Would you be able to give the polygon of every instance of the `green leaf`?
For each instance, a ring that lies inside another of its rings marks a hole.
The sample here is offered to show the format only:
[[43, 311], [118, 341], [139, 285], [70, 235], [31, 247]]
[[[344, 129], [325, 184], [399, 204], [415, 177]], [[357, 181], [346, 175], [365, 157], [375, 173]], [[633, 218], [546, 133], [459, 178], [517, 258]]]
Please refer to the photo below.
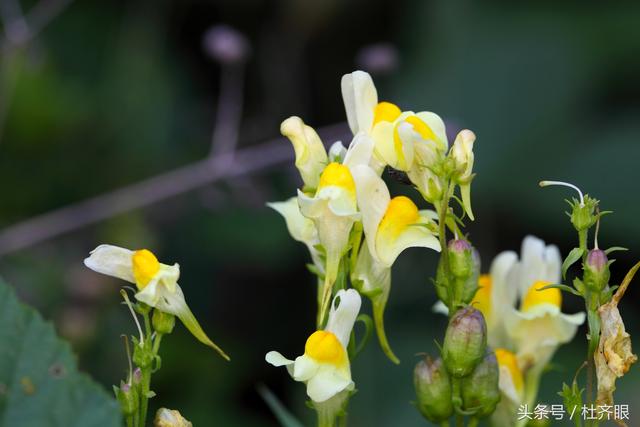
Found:
[[552, 285], [548, 285], [541, 288], [536, 289], [537, 291], [541, 291], [547, 289], [556, 288], [561, 290], [567, 292], [571, 293], [577, 296], [582, 296], [582, 294], [576, 290], [566, 285], [560, 284], [550, 284]]
[[581, 421], [580, 412], [582, 405], [582, 394], [585, 389], [580, 389], [577, 383], [574, 378], [571, 388], [565, 383], [563, 383], [562, 391], [557, 394], [562, 397], [565, 409], [568, 414], [573, 414], [573, 419], [577, 427], [581, 426]]
[[280, 401], [266, 386], [261, 384], [256, 387], [258, 392], [274, 414], [282, 427], [303, 427], [302, 423], [296, 419]]
[[607, 254], [608, 255], [613, 252], [618, 251], [627, 251], [628, 249], [628, 248], [616, 246], [608, 248], [604, 251], [606, 255]]
[[45, 321], [35, 310], [20, 303], [12, 290], [0, 280], [0, 425], [5, 426], [38, 427], [59, 426], [80, 427], [112, 427], [121, 426], [121, 418], [118, 403], [101, 387], [77, 369], [76, 360], [68, 343], [58, 338], [51, 323]]
[[576, 247], [576, 248], [572, 249], [568, 255], [563, 262], [562, 267], [562, 276], [565, 280], [568, 268], [577, 261], [581, 258], [584, 252], [584, 249]]

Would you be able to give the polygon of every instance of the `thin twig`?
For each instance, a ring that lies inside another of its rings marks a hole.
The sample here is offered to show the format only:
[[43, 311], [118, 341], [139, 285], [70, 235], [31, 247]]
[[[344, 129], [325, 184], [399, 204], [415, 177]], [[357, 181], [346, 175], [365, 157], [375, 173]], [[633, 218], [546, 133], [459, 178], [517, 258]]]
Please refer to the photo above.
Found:
[[[293, 156], [293, 151], [283, 138], [277, 138], [266, 142], [229, 153], [214, 156], [141, 181], [29, 219], [8, 227], [0, 232], [0, 256], [22, 249], [69, 232], [135, 209], [139, 209], [217, 181], [246, 175], [260, 171], [288, 160]], [[344, 122], [317, 129], [327, 143], [350, 134]]]

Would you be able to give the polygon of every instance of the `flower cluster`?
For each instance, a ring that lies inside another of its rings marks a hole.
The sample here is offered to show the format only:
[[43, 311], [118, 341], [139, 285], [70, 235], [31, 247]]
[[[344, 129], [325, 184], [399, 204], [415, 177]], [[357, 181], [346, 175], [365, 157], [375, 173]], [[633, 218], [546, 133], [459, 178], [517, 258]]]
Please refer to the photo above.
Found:
[[[380, 345], [387, 356], [395, 363], [399, 362], [388, 343], [384, 329], [383, 315], [391, 287], [391, 268], [400, 253], [409, 247], [422, 247], [440, 251], [444, 242], [443, 230], [448, 227], [458, 233], [461, 221], [448, 206], [456, 188], [460, 188], [460, 202], [463, 214], [473, 218], [470, 200], [470, 185], [473, 178], [473, 147], [475, 136], [470, 130], [461, 130], [450, 149], [443, 120], [436, 113], [404, 111], [393, 103], [380, 101], [371, 77], [361, 70], [343, 76], [341, 86], [347, 120], [354, 137], [347, 147], [336, 141], [328, 151], [315, 130], [297, 117], [291, 117], [282, 122], [281, 131], [292, 143], [295, 153], [295, 163], [304, 184], [291, 199], [268, 204], [283, 216], [292, 238], [307, 245], [313, 264], [311, 270], [318, 275], [318, 301], [317, 331], [306, 341], [305, 354], [292, 363], [271, 351], [266, 360], [278, 366], [287, 364], [295, 380], [306, 382], [308, 395], [315, 402], [326, 400], [350, 386], [349, 353], [344, 350], [348, 347], [350, 332], [341, 338], [331, 329], [332, 319], [344, 304], [360, 293], [372, 301], [374, 322]], [[392, 196], [382, 176], [386, 167], [404, 175], [434, 209], [419, 209], [415, 202], [405, 196]], [[328, 353], [335, 369], [318, 368]], [[337, 309], [332, 308], [327, 321], [332, 296], [342, 301]], [[332, 380], [318, 380], [308, 374], [312, 371], [318, 375], [325, 375]], [[341, 295], [349, 284], [355, 289]]]

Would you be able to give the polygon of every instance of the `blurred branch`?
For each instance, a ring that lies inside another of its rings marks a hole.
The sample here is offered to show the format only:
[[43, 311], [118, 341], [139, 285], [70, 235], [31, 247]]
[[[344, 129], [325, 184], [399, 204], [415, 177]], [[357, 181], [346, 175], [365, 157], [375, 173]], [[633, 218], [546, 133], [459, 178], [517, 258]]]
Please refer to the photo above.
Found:
[[[292, 156], [292, 150], [282, 137], [235, 151], [216, 155], [130, 185], [23, 221], [0, 231], [0, 256], [16, 251], [129, 211], [145, 207], [150, 205], [220, 180], [246, 176], [286, 161]], [[340, 139], [351, 134], [344, 122], [317, 129], [325, 141]]]

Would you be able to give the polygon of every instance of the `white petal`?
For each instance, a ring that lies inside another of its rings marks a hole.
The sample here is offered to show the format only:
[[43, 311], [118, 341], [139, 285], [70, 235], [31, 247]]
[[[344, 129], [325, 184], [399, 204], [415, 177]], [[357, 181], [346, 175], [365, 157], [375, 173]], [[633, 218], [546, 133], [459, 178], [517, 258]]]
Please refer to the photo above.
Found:
[[572, 315], [561, 314], [557, 307], [551, 304], [540, 304], [533, 309], [523, 312], [512, 310], [505, 320], [505, 326], [510, 337], [515, 342], [519, 358], [537, 366], [547, 363], [559, 345], [566, 343], [572, 340], [576, 333], [578, 325], [585, 321], [585, 313], [579, 313]]
[[441, 149], [446, 150], [448, 146], [448, 143], [445, 126], [444, 122], [441, 117], [434, 113], [425, 111], [416, 113], [417, 117], [429, 126], [438, 139], [435, 143], [438, 143]]
[[391, 199], [389, 191], [384, 181], [378, 176], [374, 170], [366, 166], [358, 166], [353, 169], [352, 175], [356, 184], [356, 190], [359, 208], [362, 215], [362, 221], [367, 243], [369, 247], [370, 252], [374, 258], [378, 258], [375, 244], [378, 227], [386, 211]]
[[377, 91], [369, 74], [362, 71], [357, 71], [342, 76], [341, 87], [344, 104], [349, 125], [354, 135], [360, 131], [369, 132], [372, 128], [374, 116], [374, 111], [378, 101]]
[[513, 275], [513, 269], [517, 262], [518, 258], [517, 254], [512, 251], [504, 251], [499, 254], [493, 260], [490, 268], [491, 286], [491, 310], [498, 318], [501, 309], [507, 307], [514, 307], [518, 296], [518, 291], [517, 284], [510, 280]]
[[295, 196], [283, 202], [278, 202], [268, 203], [267, 205], [275, 210], [284, 217], [290, 235], [296, 240], [308, 244], [314, 244], [317, 240], [317, 232], [312, 220], [301, 214], [297, 199]]
[[133, 251], [123, 248], [111, 245], [103, 244], [91, 251], [90, 256], [84, 260], [85, 266], [97, 272], [122, 279], [131, 283], [135, 283], [133, 272], [133, 266], [132, 261]]
[[435, 250], [440, 252], [440, 244], [438, 239], [424, 226], [416, 224], [408, 226], [405, 230], [401, 232], [397, 238], [389, 240], [380, 234], [376, 238], [376, 250], [381, 262], [385, 265], [389, 267], [393, 264], [398, 255], [407, 248], [416, 247], [423, 247]]
[[324, 402], [349, 387], [353, 384], [349, 371], [340, 370], [331, 365], [323, 365], [319, 372], [315, 376], [311, 378], [307, 384], [307, 395], [315, 402]]
[[312, 358], [305, 355], [297, 357], [294, 363], [292, 377], [297, 381], [307, 381], [315, 375], [317, 374], [320, 367], [319, 363], [312, 359]]
[[522, 397], [520, 392], [516, 388], [512, 377], [509, 368], [505, 366], [499, 366], [499, 388], [501, 392], [517, 405], [521, 404]]
[[368, 165], [372, 157], [374, 146], [373, 140], [366, 134], [362, 132], [355, 135], [344, 158], [343, 164], [351, 169], [359, 165]]
[[416, 142], [421, 140], [420, 136], [414, 129], [412, 125], [406, 122], [401, 122], [397, 129], [399, 138], [402, 145], [402, 152], [404, 159], [403, 163], [399, 161], [395, 168], [400, 170], [407, 171], [412, 168], [414, 160], [414, 146]]
[[333, 301], [329, 315], [326, 330], [334, 333], [346, 350], [353, 327], [361, 306], [361, 298], [358, 292], [352, 289], [338, 291]]
[[271, 351], [266, 354], [265, 358], [266, 362], [272, 365], [277, 367], [290, 365], [295, 362], [286, 358], [280, 353], [276, 351]]
[[525, 295], [533, 283], [537, 281], [547, 281], [551, 283], [558, 283], [560, 279], [560, 268], [561, 264], [559, 252], [553, 245], [546, 246], [542, 240], [532, 236], [526, 236], [522, 243], [521, 258], [518, 269], [518, 284], [521, 297]]
[[335, 141], [331, 146], [329, 152], [329, 162], [343, 163], [347, 150], [344, 146], [341, 141]]
[[328, 160], [325, 148], [322, 142], [314, 129], [307, 125], [298, 117], [292, 116], [281, 123], [281, 134], [289, 138], [294, 148], [296, 160], [295, 165], [299, 170], [305, 185], [311, 188], [316, 188], [318, 184], [320, 176]]
[[439, 300], [432, 307], [432, 311], [435, 313], [443, 314], [448, 316], [449, 312], [448, 308], [443, 302]]

